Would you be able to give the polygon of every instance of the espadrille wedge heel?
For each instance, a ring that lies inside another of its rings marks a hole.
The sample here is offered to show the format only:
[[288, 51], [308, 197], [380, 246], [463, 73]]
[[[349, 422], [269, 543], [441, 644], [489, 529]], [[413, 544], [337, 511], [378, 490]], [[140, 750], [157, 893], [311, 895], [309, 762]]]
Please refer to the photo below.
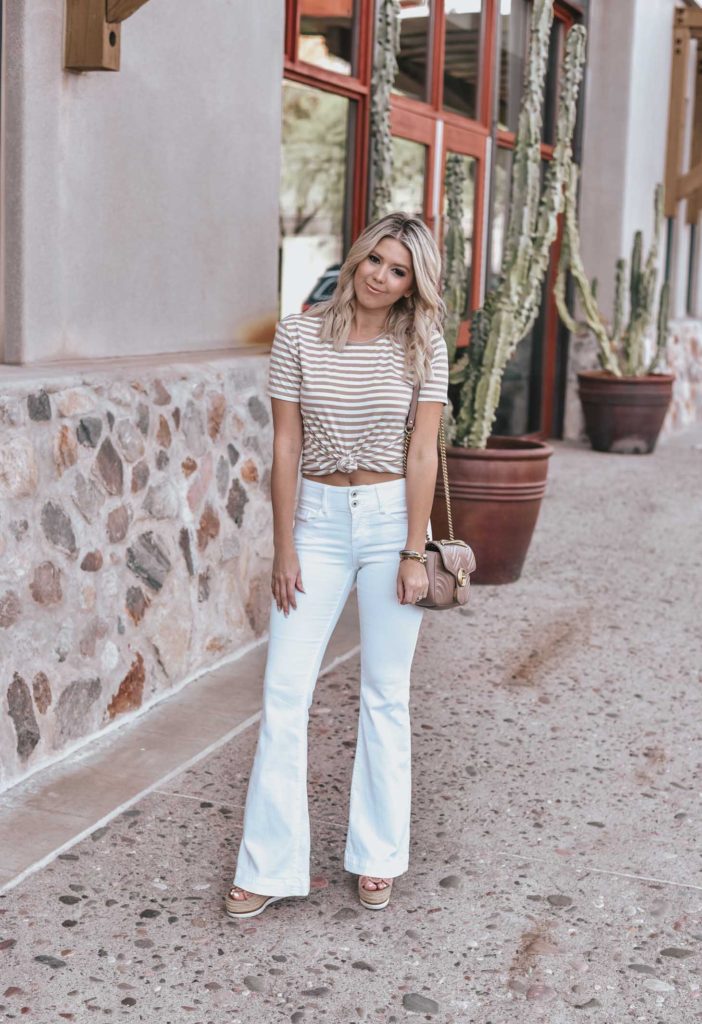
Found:
[[254, 894], [250, 894], [246, 899], [234, 899], [233, 892], [239, 886], [232, 886], [225, 898], [226, 911], [229, 917], [233, 919], [242, 919], [254, 917], [261, 913], [272, 903], [284, 898], [281, 896], [269, 896]]
[[[368, 909], [375, 910], [383, 909], [389, 905], [392, 888], [393, 879], [382, 878], [362, 875], [358, 879], [358, 893], [361, 904]], [[377, 883], [383, 882], [387, 883], [383, 888], [379, 889], [371, 890], [364, 888], [363, 883], [364, 879]]]

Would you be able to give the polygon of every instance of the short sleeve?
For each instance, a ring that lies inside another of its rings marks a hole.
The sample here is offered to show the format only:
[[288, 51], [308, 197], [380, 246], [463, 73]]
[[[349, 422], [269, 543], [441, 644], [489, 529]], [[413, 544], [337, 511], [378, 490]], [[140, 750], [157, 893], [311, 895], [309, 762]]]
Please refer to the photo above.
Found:
[[431, 363], [432, 371], [432, 379], [424, 382], [419, 391], [418, 401], [437, 401], [448, 405], [448, 352], [446, 343], [442, 335], [436, 334], [432, 340], [433, 348]]
[[301, 368], [298, 340], [293, 333], [290, 324], [281, 319], [277, 326], [270, 355], [268, 383], [268, 397], [294, 402], [300, 402]]

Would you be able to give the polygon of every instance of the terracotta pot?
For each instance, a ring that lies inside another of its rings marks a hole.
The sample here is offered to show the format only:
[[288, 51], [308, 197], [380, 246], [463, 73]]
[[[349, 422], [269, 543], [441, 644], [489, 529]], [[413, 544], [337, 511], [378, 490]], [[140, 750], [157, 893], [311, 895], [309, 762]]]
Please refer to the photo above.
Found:
[[[486, 450], [451, 447], [446, 450], [455, 536], [468, 542], [475, 552], [477, 568], [470, 578], [473, 583], [498, 584], [513, 582], [519, 578], [536, 522], [545, 488], [549, 459], [554, 450], [545, 442], [498, 436], [489, 438]], [[440, 470], [431, 517], [433, 535], [437, 540], [449, 537], [442, 474]]]
[[578, 371], [579, 393], [585, 419], [585, 430], [594, 450], [623, 453], [651, 453], [654, 449], [671, 399], [674, 376], [670, 374], [655, 374], [638, 377], [618, 377], [604, 371]]

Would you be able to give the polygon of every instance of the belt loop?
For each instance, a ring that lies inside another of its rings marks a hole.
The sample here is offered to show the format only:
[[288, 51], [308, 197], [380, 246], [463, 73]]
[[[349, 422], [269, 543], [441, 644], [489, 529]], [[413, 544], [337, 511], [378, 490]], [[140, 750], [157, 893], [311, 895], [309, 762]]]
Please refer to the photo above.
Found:
[[322, 484], [322, 511], [321, 509], [323, 515], [327, 515], [328, 511], [327, 499], [328, 495], [328, 485]]
[[374, 488], [375, 492], [377, 506], [377, 510], [381, 513], [385, 511], [384, 493], [382, 484], [376, 484]]

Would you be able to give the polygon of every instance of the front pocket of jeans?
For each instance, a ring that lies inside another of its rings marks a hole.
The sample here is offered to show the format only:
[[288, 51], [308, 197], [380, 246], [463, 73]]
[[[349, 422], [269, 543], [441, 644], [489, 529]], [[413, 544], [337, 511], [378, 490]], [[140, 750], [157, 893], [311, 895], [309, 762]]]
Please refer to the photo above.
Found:
[[406, 520], [408, 516], [408, 512], [406, 507], [403, 507], [395, 509], [385, 509], [382, 514], [389, 520]]
[[295, 512], [295, 519], [299, 521], [306, 522], [311, 521], [317, 518], [321, 515], [321, 508], [307, 505], [298, 505]]

